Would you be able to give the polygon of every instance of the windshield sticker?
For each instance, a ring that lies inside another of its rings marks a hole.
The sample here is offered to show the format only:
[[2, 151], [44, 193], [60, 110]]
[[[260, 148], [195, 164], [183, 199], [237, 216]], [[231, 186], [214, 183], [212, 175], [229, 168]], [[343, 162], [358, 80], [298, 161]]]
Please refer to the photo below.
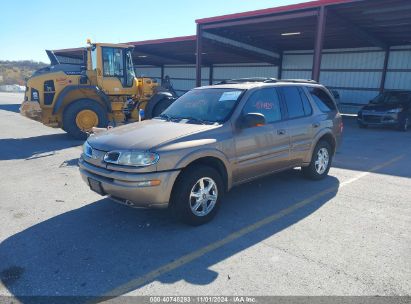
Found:
[[221, 96], [219, 100], [220, 101], [237, 100], [241, 93], [241, 91], [231, 91], [227, 92], [224, 92]]
[[274, 108], [274, 103], [270, 102], [260, 102], [260, 101], [256, 103], [255, 106], [257, 109], [261, 109], [270, 110]]

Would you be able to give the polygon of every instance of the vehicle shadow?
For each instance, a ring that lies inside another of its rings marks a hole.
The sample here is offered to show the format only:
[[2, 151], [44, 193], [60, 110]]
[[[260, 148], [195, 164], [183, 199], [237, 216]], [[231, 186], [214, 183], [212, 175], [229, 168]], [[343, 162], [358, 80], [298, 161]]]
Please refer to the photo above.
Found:
[[29, 159], [39, 158], [53, 155], [56, 151], [72, 147], [81, 145], [84, 141], [69, 138], [67, 134], [63, 133], [56, 134], [52, 134], [23, 138], [10, 138], [0, 139], [0, 160]]
[[0, 104], [0, 110], [2, 110], [12, 112], [18, 113], [20, 112], [20, 108], [21, 104]]
[[[81, 208], [64, 213], [33, 226], [10, 237], [0, 244], [0, 277], [3, 285], [20, 301], [24, 303], [35, 302], [31, 296], [72, 296], [69, 303], [83, 303], [91, 300], [99, 302], [102, 295], [118, 296], [133, 290], [137, 290], [153, 281], [168, 283], [184, 280], [192, 284], [204, 286], [214, 281], [220, 274], [210, 269], [214, 265], [282, 231], [304, 219], [328, 202], [336, 195], [339, 187], [339, 180], [331, 176], [319, 182], [313, 182], [302, 179], [299, 170], [292, 170], [268, 177], [237, 187], [225, 197], [224, 202], [217, 217], [211, 223], [198, 227], [186, 226], [171, 219], [168, 211], [132, 209], [104, 199], [88, 204]], [[167, 264], [218, 241], [230, 235], [276, 214], [278, 218], [266, 222], [222, 246], [206, 252], [199, 257], [181, 266], [144, 281], [137, 279]], [[321, 191], [325, 191], [323, 195], [317, 196]], [[316, 195], [312, 200], [306, 198]], [[288, 214], [283, 210], [290, 210]], [[304, 199], [307, 203], [301, 204]]]

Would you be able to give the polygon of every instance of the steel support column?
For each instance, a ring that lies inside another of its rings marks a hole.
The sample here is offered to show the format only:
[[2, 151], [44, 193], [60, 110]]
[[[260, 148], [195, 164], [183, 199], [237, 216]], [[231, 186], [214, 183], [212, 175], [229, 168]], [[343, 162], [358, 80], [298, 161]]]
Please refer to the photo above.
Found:
[[383, 68], [381, 80], [380, 84], [380, 88], [379, 90], [381, 94], [384, 91], [385, 87], [386, 77], [388, 65], [390, 52], [389, 46], [386, 50], [385, 48], [385, 54]]
[[209, 66], [209, 85], [212, 85], [213, 83], [213, 75], [214, 71], [213, 70], [214, 68], [212, 64]]
[[280, 54], [278, 66], [278, 77], [276, 78], [281, 79], [282, 79], [282, 73], [283, 57], [283, 51], [281, 51]]
[[203, 42], [202, 35], [202, 29], [200, 24], [197, 24], [196, 37], [196, 87], [197, 87], [201, 86], [201, 76], [202, 58], [202, 40]]
[[314, 53], [312, 73], [312, 79], [318, 81], [319, 81], [320, 75], [321, 61], [324, 38], [326, 19], [326, 10], [325, 6], [321, 6], [319, 11], [317, 23], [317, 27], [315, 41]]

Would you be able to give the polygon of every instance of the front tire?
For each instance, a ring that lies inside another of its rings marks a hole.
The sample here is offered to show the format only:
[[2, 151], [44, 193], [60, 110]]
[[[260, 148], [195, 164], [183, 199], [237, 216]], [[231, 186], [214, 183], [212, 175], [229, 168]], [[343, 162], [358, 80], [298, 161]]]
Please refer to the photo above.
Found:
[[359, 127], [362, 128], [367, 128], [368, 126], [368, 125], [360, 121], [357, 121]]
[[317, 143], [317, 144], [313, 152], [312, 158], [310, 163], [308, 167], [303, 167], [302, 170], [304, 176], [309, 179], [315, 180], [319, 180], [324, 178], [327, 176], [331, 166], [332, 158], [332, 149], [330, 145], [327, 141], [321, 141]]
[[399, 130], [404, 132], [408, 131], [409, 124], [409, 120], [408, 118], [404, 118], [401, 122], [398, 127]]
[[76, 139], [83, 140], [87, 139], [88, 133], [86, 132], [91, 131], [92, 127], [99, 127], [104, 128], [108, 126], [107, 111], [97, 102], [93, 100], [89, 99], [80, 99], [67, 106], [63, 113], [63, 129], [72, 137]]
[[201, 165], [197, 165], [188, 168], [182, 172], [174, 186], [170, 206], [175, 217], [187, 224], [194, 226], [202, 225], [210, 221], [216, 214], [220, 206], [221, 198], [224, 193], [224, 184], [220, 175], [216, 170], [210, 167]]

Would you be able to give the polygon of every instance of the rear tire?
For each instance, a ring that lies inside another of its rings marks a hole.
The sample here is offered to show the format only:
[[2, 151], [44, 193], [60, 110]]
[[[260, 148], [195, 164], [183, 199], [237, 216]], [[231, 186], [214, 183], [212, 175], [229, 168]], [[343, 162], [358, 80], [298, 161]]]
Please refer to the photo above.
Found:
[[201, 165], [197, 165], [188, 168], [183, 171], [176, 182], [174, 186], [170, 204], [170, 207], [175, 218], [189, 225], [196, 226], [204, 224], [210, 221], [216, 214], [220, 206], [221, 198], [224, 193], [224, 183], [219, 173], [214, 169], [210, 167]]
[[315, 180], [319, 180], [324, 178], [327, 176], [331, 166], [332, 160], [332, 149], [330, 145], [327, 141], [323, 141], [318, 142], [313, 152], [312, 158], [310, 164], [306, 167], [302, 167], [302, 172], [305, 177], [309, 179]]
[[363, 123], [363, 122], [358, 121], [358, 126], [361, 128], [367, 128], [368, 126], [368, 125]]
[[[93, 127], [99, 127], [104, 128], [108, 126], [107, 112], [99, 103], [94, 100], [88, 99], [81, 99], [74, 102], [66, 107], [63, 113], [63, 129], [72, 137], [76, 139], [83, 140], [87, 139], [88, 135], [86, 131], [92, 130], [89, 125]], [[87, 120], [87, 116], [83, 124], [88, 127], [85, 129], [81, 128], [82, 121], [81, 120], [81, 115], [89, 115], [91, 120]]]

